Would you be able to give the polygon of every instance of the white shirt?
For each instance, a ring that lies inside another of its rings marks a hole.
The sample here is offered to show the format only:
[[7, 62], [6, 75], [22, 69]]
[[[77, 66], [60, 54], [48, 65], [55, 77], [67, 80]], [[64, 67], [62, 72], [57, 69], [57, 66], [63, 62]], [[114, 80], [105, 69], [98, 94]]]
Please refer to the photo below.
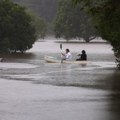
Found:
[[65, 53], [65, 59], [68, 60], [72, 60], [72, 55], [69, 51], [66, 55]]

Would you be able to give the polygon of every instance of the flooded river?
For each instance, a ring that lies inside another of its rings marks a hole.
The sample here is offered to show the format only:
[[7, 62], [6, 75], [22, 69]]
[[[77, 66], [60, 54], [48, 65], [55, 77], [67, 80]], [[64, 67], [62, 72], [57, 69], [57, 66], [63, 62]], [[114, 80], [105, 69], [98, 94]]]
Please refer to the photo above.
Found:
[[120, 72], [116, 69], [116, 65], [114, 61], [114, 57], [113, 52], [111, 46], [107, 43], [100, 42], [98, 43], [94, 42], [86, 44], [84, 43], [79, 44], [77, 43], [63, 43], [63, 51], [67, 48], [69, 48], [73, 55], [73, 59], [76, 59], [77, 54], [81, 52], [81, 50], [85, 49], [88, 55], [88, 60], [92, 62], [92, 64], [83, 65], [75, 64], [57, 64], [45, 63], [44, 59], [44, 55], [48, 55], [55, 56], [60, 58], [60, 43], [52, 40], [47, 40], [43, 42], [39, 41], [35, 43], [32, 49], [28, 51], [24, 54], [15, 54], [8, 56], [4, 56], [4, 62], [0, 64], [0, 120], [119, 120], [120, 118]]

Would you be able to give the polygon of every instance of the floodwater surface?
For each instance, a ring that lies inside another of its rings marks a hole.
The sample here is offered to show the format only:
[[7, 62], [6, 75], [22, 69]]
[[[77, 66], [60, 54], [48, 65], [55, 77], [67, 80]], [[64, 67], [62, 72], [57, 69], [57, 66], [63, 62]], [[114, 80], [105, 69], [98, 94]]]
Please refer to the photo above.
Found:
[[60, 52], [61, 52], [59, 47], [60, 43], [52, 40], [47, 40], [43, 42], [36, 42], [31, 50], [24, 54], [14, 54], [10, 56], [4, 56], [4, 62], [0, 64], [0, 120], [119, 120], [120, 118], [120, 73], [117, 69], [114, 60], [114, 56], [112, 51], [112, 47], [107, 43], [100, 42], [98, 43], [94, 42], [85, 44], [86, 43], [63, 43], [63, 52], [68, 47], [71, 51], [74, 59], [76, 59], [77, 54], [81, 52], [81, 50], [85, 49], [88, 55], [88, 60], [91, 61], [91, 64], [82, 65], [78, 64], [57, 64], [45, 63], [44, 59], [44, 55], [49, 55], [54, 56], [60, 58]]

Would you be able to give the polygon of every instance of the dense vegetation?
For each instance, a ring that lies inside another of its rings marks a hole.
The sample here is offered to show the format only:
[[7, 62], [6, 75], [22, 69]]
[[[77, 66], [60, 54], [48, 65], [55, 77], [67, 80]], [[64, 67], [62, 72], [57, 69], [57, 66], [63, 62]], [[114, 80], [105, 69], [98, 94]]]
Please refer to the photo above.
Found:
[[94, 24], [100, 34], [102, 38], [107, 40], [113, 47], [114, 52], [116, 57], [120, 57], [120, 0], [74, 0], [72, 1], [76, 4], [80, 3], [82, 4], [82, 8], [86, 11], [91, 14], [94, 20]]
[[55, 22], [55, 33], [56, 37], [63, 37], [68, 40], [74, 38], [72, 39], [76, 38], [74, 39], [79, 39], [83, 38], [86, 42], [88, 42], [94, 38], [95, 38], [97, 34], [96, 35], [96, 31], [92, 23], [92, 20], [90, 16], [83, 11], [81, 11], [81, 9], [80, 5], [76, 5], [78, 6], [74, 7], [71, 0], [60, 0], [58, 6], [57, 14]]
[[37, 15], [36, 13], [29, 9], [28, 8], [26, 12], [30, 15], [32, 20], [31, 23], [35, 28], [36, 32], [37, 39], [42, 38], [43, 40], [46, 35], [47, 33], [47, 26], [48, 28], [47, 23], [43, 18], [42, 18]]
[[31, 23], [32, 21], [30, 15], [26, 13], [25, 8], [22, 7], [17, 4], [15, 4], [12, 2], [8, 0], [0, 0], [0, 52], [6, 52], [11, 51], [15, 52], [19, 51], [22, 52], [26, 51], [26, 50], [31, 48], [36, 39], [35, 29], [32, 25]]
[[[32, 11], [32, 13], [36, 13], [36, 17], [34, 18], [38, 18], [39, 16], [39, 20], [35, 21], [37, 20], [33, 21], [37, 23], [34, 23], [37, 25], [38, 23], [39, 29], [36, 25], [37, 29], [38, 30], [40, 30], [36, 33], [40, 33], [41, 30], [40, 29], [42, 26], [43, 30], [42, 28], [43, 31], [41, 32], [45, 31], [45, 34], [50, 35], [54, 35], [54, 30], [53, 30], [54, 28], [53, 23], [56, 13], [57, 5], [57, 1], [59, 0], [12, 0], [12, 1], [21, 5]], [[40, 19], [42, 19], [43, 23], [44, 24], [41, 24]], [[44, 26], [47, 28], [43, 28], [43, 26], [40, 25], [46, 25]]]
[[48, 22], [52, 22], [56, 14], [57, 5], [57, 1], [59, 0], [11, 0], [14, 2], [19, 3], [19, 4], [24, 6], [28, 8], [33, 10], [35, 12], [42, 18], [46, 20]]
[[[72, 5], [72, 1], [70, 0], [11, 0], [13, 1], [27, 7], [28, 8], [32, 9], [34, 11], [42, 18], [46, 21], [48, 22], [47, 27], [47, 34], [54, 34], [55, 31], [55, 37], [63, 37], [67, 40], [72, 39], [79, 39], [83, 38], [86, 42], [88, 42], [94, 38], [95, 38], [97, 34], [96, 35], [96, 30], [93, 25], [92, 21], [91, 16], [82, 11], [81, 10], [79, 5], [78, 4], [77, 8]], [[55, 26], [52, 24], [55, 23]]]

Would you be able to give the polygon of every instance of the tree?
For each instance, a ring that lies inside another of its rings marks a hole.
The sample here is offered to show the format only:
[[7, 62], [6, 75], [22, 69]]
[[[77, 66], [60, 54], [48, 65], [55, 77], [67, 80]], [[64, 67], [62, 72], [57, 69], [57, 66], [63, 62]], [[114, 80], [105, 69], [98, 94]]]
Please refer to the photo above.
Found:
[[47, 22], [36, 14], [36, 13], [29, 9], [27, 11], [30, 16], [31, 16], [32, 20], [32, 25], [35, 27], [36, 31], [37, 38], [40, 38], [44, 39], [45, 35], [46, 37], [47, 27]]
[[8, 50], [16, 52], [18, 51], [23, 52], [31, 48], [36, 39], [35, 30], [34, 26], [32, 26], [31, 22], [32, 20], [29, 14], [26, 13], [25, 8], [24, 8], [17, 4], [15, 4], [9, 0], [0, 0], [0, 51], [2, 51], [7, 52]]
[[74, 0], [72, 1], [76, 4], [81, 3], [83, 5], [83, 9], [88, 12], [92, 15], [94, 20], [94, 24], [100, 34], [102, 38], [108, 41], [113, 47], [114, 52], [116, 57], [120, 57], [120, 1], [118, 0], [112, 1], [114, 0], [97, 0], [99, 1], [95, 0]]
[[57, 14], [55, 22], [55, 33], [56, 37], [63, 37], [68, 40], [74, 38], [78, 38], [78, 39], [82, 38], [87, 42], [89, 42], [91, 39], [92, 38], [97, 35], [96, 32], [95, 28], [93, 26], [91, 21], [92, 21], [90, 16], [88, 16], [85, 12], [81, 11], [79, 4], [77, 7], [75, 7], [73, 6], [72, 1], [66, 0], [62, 0], [60, 1], [59, 2], [58, 7]]
[[[53, 21], [55, 17], [56, 13], [57, 5], [57, 1], [59, 0], [11, 0], [15, 3], [17, 3], [21, 5], [26, 7], [28, 9], [32, 11], [32, 13], [36, 14], [34, 15], [35, 16], [31, 18], [36, 18], [32, 21], [34, 21], [33, 24], [34, 24], [38, 34], [40, 33], [40, 36], [38, 37], [41, 37], [41, 33], [43, 34], [42, 36], [44, 37], [44, 33], [48, 35], [54, 35], [54, 26]], [[40, 23], [42, 22], [43, 24]]]
[[11, 0], [13, 1], [28, 8], [33, 10], [35, 12], [41, 17], [43, 18], [48, 22], [52, 22], [56, 14], [57, 5], [57, 1], [59, 0]]

